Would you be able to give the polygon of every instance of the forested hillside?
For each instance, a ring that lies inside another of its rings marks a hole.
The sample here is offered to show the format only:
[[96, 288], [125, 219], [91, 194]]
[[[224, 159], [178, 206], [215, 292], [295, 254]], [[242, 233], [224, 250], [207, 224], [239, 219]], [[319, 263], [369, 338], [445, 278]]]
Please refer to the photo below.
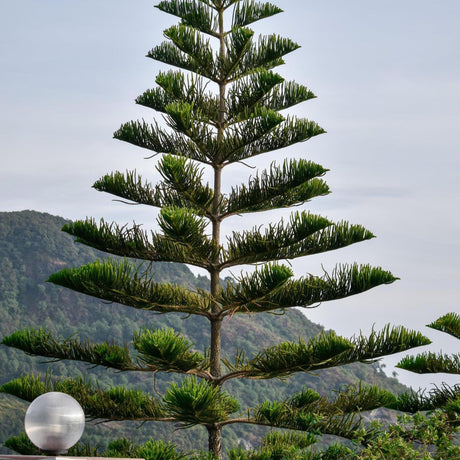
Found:
[[[130, 342], [133, 331], [141, 326], [154, 327], [170, 326], [186, 335], [202, 353], [209, 334], [206, 322], [199, 318], [189, 318], [185, 323], [178, 314], [164, 316], [144, 311], [138, 311], [116, 304], [110, 304], [46, 283], [47, 276], [64, 267], [75, 267], [105, 256], [90, 248], [74, 243], [72, 237], [60, 230], [65, 222], [63, 218], [32, 211], [0, 212], [0, 337], [5, 336], [18, 329], [30, 326], [47, 328], [65, 337], [73, 335], [98, 341], [110, 340]], [[262, 381], [234, 382], [233, 390], [241, 400], [255, 402], [273, 398], [280, 399], [305, 386], [327, 394], [343, 385], [353, 383], [360, 379], [368, 383], [373, 383], [397, 393], [405, 389], [396, 380], [385, 376], [377, 365], [358, 364], [322, 371], [315, 374], [298, 375], [286, 381]], [[271, 315], [235, 316], [224, 325], [223, 347], [230, 355], [243, 348], [249, 356], [262, 347], [273, 345], [281, 341], [312, 337], [322, 330], [321, 326], [312, 323], [299, 311], [293, 310], [280, 317]], [[0, 384], [26, 373], [45, 372], [47, 368], [55, 376], [79, 376], [96, 381], [102, 386], [110, 384], [133, 386], [149, 392], [160, 391], [165, 382], [173, 378], [169, 375], [157, 377], [156, 388], [152, 388], [150, 376], [125, 374], [103, 369], [96, 369], [74, 362], [41, 363], [42, 359], [0, 345]], [[161, 425], [146, 424], [140, 428], [133, 424], [112, 423], [86, 427], [85, 440], [103, 444], [115, 437], [126, 435], [144, 439], [152, 436], [172, 439], [174, 434]], [[8, 437], [22, 432], [25, 404], [7, 395], [0, 395], [0, 445]], [[208, 288], [207, 278], [195, 277], [186, 266], [169, 263], [158, 263], [155, 267], [158, 280], [199, 288]], [[252, 433], [228, 430], [227, 439], [251, 441], [256, 438]], [[196, 448], [196, 439], [202, 437], [204, 446], [205, 435], [197, 428], [188, 434], [185, 441]]]

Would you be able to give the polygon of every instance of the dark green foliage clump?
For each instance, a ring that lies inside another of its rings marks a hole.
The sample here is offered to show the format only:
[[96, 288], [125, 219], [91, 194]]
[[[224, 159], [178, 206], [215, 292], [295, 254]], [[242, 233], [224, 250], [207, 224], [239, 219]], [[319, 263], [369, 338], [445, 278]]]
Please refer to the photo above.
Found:
[[[441, 407], [448, 414], [450, 422], [455, 426], [460, 425], [460, 385], [450, 386], [444, 382], [440, 387], [436, 386], [427, 392], [423, 390], [414, 391], [401, 395], [398, 401], [397, 408], [407, 408], [412, 412], [436, 409]], [[460, 354], [447, 355], [443, 353], [424, 352], [415, 356], [407, 356], [401, 359], [397, 366], [408, 371], [421, 374], [430, 373], [439, 373], [460, 374]], [[448, 313], [426, 326], [444, 332], [460, 340], [460, 316], [456, 313]]]

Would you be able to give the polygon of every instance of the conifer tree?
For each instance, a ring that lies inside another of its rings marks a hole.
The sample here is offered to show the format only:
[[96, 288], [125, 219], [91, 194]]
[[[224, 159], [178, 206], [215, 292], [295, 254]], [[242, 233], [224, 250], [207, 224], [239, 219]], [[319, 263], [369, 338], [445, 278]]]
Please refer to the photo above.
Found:
[[[460, 425], [460, 383], [453, 386], [444, 383], [440, 386], [436, 386], [427, 392], [423, 389], [400, 395], [398, 402], [395, 407], [402, 410], [411, 412], [433, 410], [438, 408], [442, 409], [447, 413], [449, 422], [457, 426]], [[442, 352], [437, 353], [429, 352], [425, 352], [414, 356], [407, 356], [400, 360], [396, 367], [412, 372], [421, 374], [438, 373], [444, 373], [460, 375], [460, 354], [456, 353], [449, 355]], [[448, 334], [460, 340], [460, 315], [456, 313], [452, 312], [444, 315], [433, 322], [426, 326]]]
[[[110, 258], [73, 269], [65, 269], [49, 277], [50, 282], [108, 301], [147, 311], [162, 313], [179, 312], [208, 319], [211, 337], [208, 350], [195, 350], [187, 338], [171, 329], [143, 329], [134, 334], [132, 345], [82, 342], [74, 338], [59, 340], [48, 330], [22, 330], [4, 339], [3, 343], [35, 354], [60, 359], [73, 359], [123, 371], [184, 373], [181, 383], [173, 383], [161, 397], [119, 387], [106, 390], [77, 379], [55, 380], [25, 377], [3, 385], [1, 390], [29, 400], [50, 389], [65, 391], [78, 399], [88, 417], [111, 420], [165, 421], [184, 427], [200, 425], [207, 429], [210, 452], [221, 458], [222, 428], [237, 423], [277, 427], [296, 430], [288, 435], [274, 435], [267, 445], [274, 447], [293, 439], [304, 445], [313, 442], [311, 433], [326, 433], [352, 438], [360, 425], [354, 413], [392, 403], [395, 397], [377, 388], [358, 385], [339, 394], [331, 401], [308, 388], [284, 401], [268, 401], [240, 413], [237, 400], [225, 390], [224, 383], [233, 379], [287, 378], [295, 374], [375, 359], [430, 342], [418, 332], [387, 326], [382, 331], [347, 339], [326, 331], [314, 339], [285, 342], [259, 351], [256, 356], [229, 356], [221, 348], [221, 330], [234, 315], [244, 315], [250, 321], [254, 314], [281, 313], [293, 307], [308, 307], [358, 294], [396, 279], [390, 272], [367, 265], [338, 265], [331, 273], [295, 277], [291, 268], [283, 261], [342, 248], [375, 237], [368, 229], [345, 222], [336, 223], [307, 211], [304, 203], [330, 192], [322, 177], [328, 170], [303, 158], [274, 162], [251, 176], [246, 183], [236, 183], [226, 168], [237, 163], [248, 164], [257, 156], [301, 143], [325, 132], [316, 122], [286, 114], [286, 109], [316, 97], [307, 87], [285, 79], [273, 69], [283, 64], [285, 56], [300, 47], [291, 40], [274, 34], [257, 38], [248, 25], [283, 12], [277, 5], [251, 0], [162, 0], [156, 8], [179, 18], [180, 22], [164, 31], [166, 41], [150, 50], [147, 56], [170, 67], [156, 76], [156, 86], [137, 97], [136, 102], [163, 115], [164, 122], [133, 121], [123, 124], [113, 137], [160, 155], [157, 165], [162, 181], [152, 185], [135, 171], [114, 172], [99, 179], [93, 187], [129, 202], [158, 208], [158, 230], [149, 232], [135, 223], [132, 227], [88, 219], [66, 225], [63, 230], [76, 237], [76, 241], [124, 259]], [[209, 291], [192, 290], [176, 285], [153, 282], [150, 269], [159, 261], [185, 263], [208, 271], [210, 282]], [[269, 211], [297, 206], [289, 218], [225, 235], [221, 234], [222, 221], [263, 213], [264, 220], [274, 216]], [[222, 272], [243, 265], [254, 265], [254, 270], [222, 284]], [[205, 172], [211, 172], [210, 184], [205, 181]], [[229, 191], [223, 194], [223, 183]]]

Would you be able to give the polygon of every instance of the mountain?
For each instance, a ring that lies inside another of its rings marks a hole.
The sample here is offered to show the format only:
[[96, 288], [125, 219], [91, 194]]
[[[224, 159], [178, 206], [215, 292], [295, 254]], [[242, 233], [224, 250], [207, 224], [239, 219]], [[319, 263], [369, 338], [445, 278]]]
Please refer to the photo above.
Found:
[[[116, 342], [131, 341], [132, 333], [140, 327], [171, 327], [187, 336], [197, 350], [204, 351], [210, 338], [206, 319], [190, 317], [186, 319], [176, 314], [160, 315], [144, 311], [138, 311], [122, 305], [104, 303], [99, 300], [47, 283], [47, 276], [65, 267], [75, 267], [107, 256], [91, 248], [73, 242], [73, 238], [60, 230], [67, 220], [59, 217], [33, 211], [0, 212], [0, 338], [25, 327], [44, 327], [65, 337], [72, 335], [97, 341], [112, 340]], [[355, 364], [316, 373], [297, 375], [286, 381], [261, 381], [233, 382], [225, 387], [245, 404], [253, 404], [266, 399], [282, 399], [304, 387], [310, 387], [322, 394], [327, 394], [343, 385], [354, 383], [359, 379], [369, 383], [374, 383], [395, 393], [407, 390], [396, 379], [386, 377], [378, 365]], [[235, 316], [225, 324], [223, 335], [223, 349], [231, 357], [238, 350], [245, 350], [248, 357], [259, 349], [287, 340], [307, 339], [316, 335], [324, 328], [311, 322], [298, 310], [291, 310], [280, 316], [265, 314]], [[0, 384], [26, 373], [52, 372], [54, 376], [83, 376], [103, 386], [123, 385], [135, 387], [150, 392], [161, 391], [166, 381], [171, 381], [172, 375], [160, 376], [153, 381], [151, 375], [119, 373], [109, 370], [89, 367], [81, 363], [69, 362], [42, 363], [43, 358], [28, 356], [19, 351], [0, 345]], [[199, 428], [182, 431], [180, 437], [164, 424], [146, 424], [140, 427], [133, 423], [112, 423], [86, 427], [85, 441], [100, 444], [121, 436], [135, 437], [141, 440], [150, 437], [170, 439], [184, 438], [183, 448], [196, 447], [197, 439], [204, 442], [204, 435]], [[7, 395], [0, 395], [0, 446], [9, 437], [23, 432], [23, 418], [26, 404]], [[169, 263], [156, 263], [156, 280], [207, 289], [208, 281], [204, 276], [196, 276], [184, 265]], [[226, 442], [255, 442], [261, 430], [235, 429], [226, 429]]]

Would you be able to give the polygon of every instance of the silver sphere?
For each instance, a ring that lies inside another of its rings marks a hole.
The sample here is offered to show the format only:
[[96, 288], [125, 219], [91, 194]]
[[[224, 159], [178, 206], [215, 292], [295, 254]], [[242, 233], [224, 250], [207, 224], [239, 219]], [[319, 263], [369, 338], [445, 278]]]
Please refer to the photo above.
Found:
[[83, 410], [77, 401], [69, 395], [59, 392], [50, 392], [41, 395], [32, 402], [27, 410], [25, 417], [25, 430], [30, 440], [35, 446], [44, 451], [55, 455], [65, 452], [79, 440], [84, 431], [85, 419]]

